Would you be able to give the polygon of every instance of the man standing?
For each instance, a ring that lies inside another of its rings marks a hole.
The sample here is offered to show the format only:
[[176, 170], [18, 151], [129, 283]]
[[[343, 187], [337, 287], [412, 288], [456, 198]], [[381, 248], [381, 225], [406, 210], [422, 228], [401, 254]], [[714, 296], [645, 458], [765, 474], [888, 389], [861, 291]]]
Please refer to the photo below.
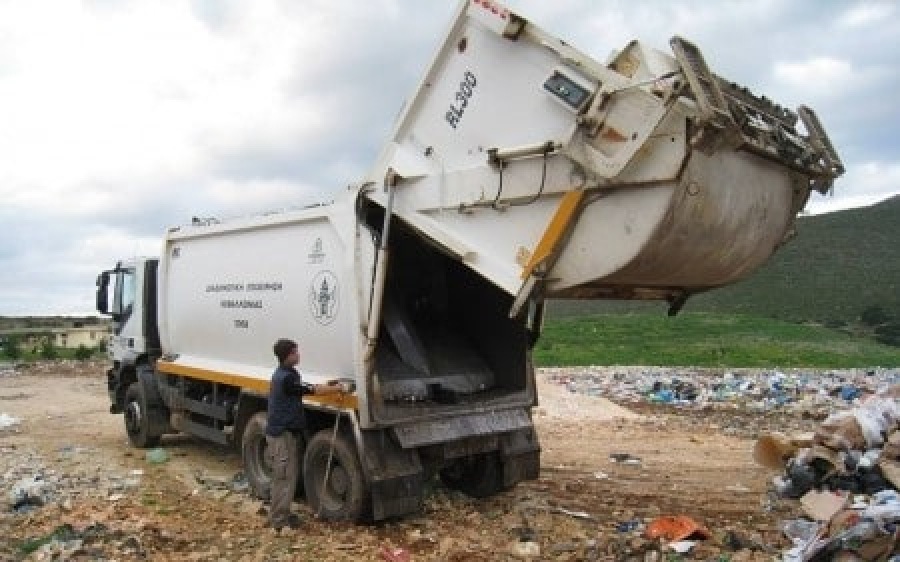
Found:
[[272, 454], [273, 461], [269, 525], [279, 532], [284, 527], [295, 529], [300, 526], [300, 519], [290, 511], [299, 475], [300, 462], [297, 438], [302, 439], [306, 426], [302, 404], [302, 396], [309, 394], [332, 394], [344, 391], [344, 387], [337, 382], [325, 385], [305, 383], [295, 367], [299, 360], [298, 345], [293, 340], [279, 339], [272, 348], [279, 364], [272, 377], [269, 392], [266, 437], [267, 445]]

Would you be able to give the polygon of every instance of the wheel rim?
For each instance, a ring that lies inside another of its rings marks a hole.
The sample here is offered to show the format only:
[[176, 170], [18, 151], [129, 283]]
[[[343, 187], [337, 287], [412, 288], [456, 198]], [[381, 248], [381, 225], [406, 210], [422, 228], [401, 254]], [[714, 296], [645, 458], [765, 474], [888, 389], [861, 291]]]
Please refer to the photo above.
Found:
[[326, 512], [337, 513], [345, 508], [351, 489], [351, 480], [346, 468], [340, 463], [336, 456], [332, 457], [330, 469], [326, 478], [326, 471], [328, 467], [328, 454], [318, 456], [318, 470], [316, 470], [316, 480], [318, 484], [320, 509]]
[[133, 400], [128, 403], [124, 412], [124, 417], [127, 431], [131, 436], [140, 433], [143, 422], [143, 417], [140, 405], [137, 401]]
[[345, 498], [350, 488], [349, 476], [342, 465], [332, 466], [332, 467], [327, 484], [327, 494], [342, 498]]

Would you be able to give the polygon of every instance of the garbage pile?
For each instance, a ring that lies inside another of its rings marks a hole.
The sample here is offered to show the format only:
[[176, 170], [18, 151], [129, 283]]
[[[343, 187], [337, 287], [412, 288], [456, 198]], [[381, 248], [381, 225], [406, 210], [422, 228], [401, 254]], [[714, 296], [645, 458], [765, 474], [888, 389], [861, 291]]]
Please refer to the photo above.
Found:
[[845, 407], [866, 394], [877, 392], [900, 382], [900, 369], [884, 369], [880, 368], [816, 371], [806, 370], [738, 369], [728, 370], [680, 367], [590, 367], [574, 373], [571, 369], [545, 368], [540, 371], [551, 381], [564, 386], [571, 392], [605, 397], [619, 403], [655, 403], [668, 404], [678, 407], [736, 409], [765, 412], [775, 409], [822, 417], [837, 407]]
[[772, 432], [759, 437], [754, 450], [754, 457], [761, 465], [784, 471], [773, 479], [774, 491], [783, 498], [797, 499], [808, 518], [784, 522], [783, 531], [794, 543], [794, 548], [784, 554], [784, 560], [794, 562], [837, 560], [888, 560], [900, 562], [900, 419], [900, 385], [886, 388], [876, 393], [865, 392], [856, 397], [853, 408], [834, 412], [821, 422], [813, 434], [790, 436]]
[[10, 377], [17, 376], [20, 372], [20, 366], [14, 363], [6, 362], [0, 362], [0, 377]]
[[[35, 450], [14, 445], [0, 445], [0, 496], [0, 519], [5, 514], [24, 515], [53, 504], [67, 510], [74, 502], [96, 497], [115, 503], [141, 486], [142, 470], [125, 471], [111, 466], [96, 467], [77, 466], [78, 460], [89, 461], [96, 453], [96, 449], [71, 445], [67, 445], [58, 449], [53, 457], [48, 457]], [[59, 468], [61, 462], [67, 468]]]

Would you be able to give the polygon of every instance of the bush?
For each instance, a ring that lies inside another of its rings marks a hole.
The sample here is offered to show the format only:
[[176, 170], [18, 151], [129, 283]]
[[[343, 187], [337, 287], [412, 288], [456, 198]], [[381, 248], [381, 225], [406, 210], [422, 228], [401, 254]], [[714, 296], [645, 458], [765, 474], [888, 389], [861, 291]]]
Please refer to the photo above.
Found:
[[878, 305], [872, 305], [863, 310], [860, 315], [860, 321], [865, 325], [872, 327], [878, 326], [887, 322], [891, 319], [888, 313], [884, 309], [884, 308]]
[[900, 347], [900, 321], [894, 321], [896, 322], [885, 323], [879, 326], [875, 330], [875, 339], [880, 343], [897, 347]]
[[51, 360], [59, 358], [58, 350], [52, 341], [47, 340], [41, 345], [40, 352], [40, 357], [43, 359]]
[[83, 344], [81, 344], [75, 349], [74, 355], [76, 359], [82, 361], [90, 359], [93, 355], [94, 351]]
[[6, 339], [3, 351], [3, 355], [7, 358], [12, 360], [16, 360], [20, 359], [22, 355], [19, 338], [12, 336], [8, 336]]

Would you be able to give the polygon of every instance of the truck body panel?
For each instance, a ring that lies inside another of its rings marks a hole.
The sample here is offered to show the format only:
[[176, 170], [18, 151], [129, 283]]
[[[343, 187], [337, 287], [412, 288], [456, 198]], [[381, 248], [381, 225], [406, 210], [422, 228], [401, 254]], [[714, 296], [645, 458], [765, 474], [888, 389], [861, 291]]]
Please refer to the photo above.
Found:
[[215, 226], [185, 226], [167, 235], [160, 271], [161, 339], [166, 353], [173, 363], [268, 380], [273, 370], [271, 344], [281, 336], [303, 342], [303, 368], [314, 383], [355, 372], [357, 338], [351, 336], [359, 333], [358, 300], [360, 288], [356, 286], [353, 261], [355, 238], [342, 239], [329, 214], [316, 209], [268, 217], [261, 223], [250, 222]]

